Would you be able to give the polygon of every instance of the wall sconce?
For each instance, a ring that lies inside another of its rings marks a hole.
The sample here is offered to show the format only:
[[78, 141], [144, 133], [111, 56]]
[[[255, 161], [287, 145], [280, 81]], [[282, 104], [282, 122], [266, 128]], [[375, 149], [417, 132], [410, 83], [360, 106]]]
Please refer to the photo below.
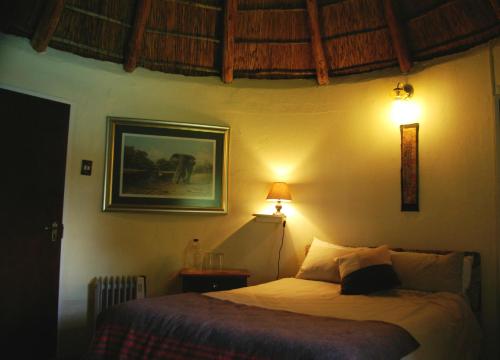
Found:
[[284, 216], [281, 212], [282, 206], [281, 201], [291, 201], [292, 199], [287, 183], [283, 182], [276, 182], [273, 183], [269, 192], [267, 196], [267, 201], [276, 201], [276, 206], [275, 204], [276, 211], [274, 215]]
[[394, 101], [392, 105], [391, 113], [391, 117], [394, 122], [398, 124], [407, 124], [415, 122], [419, 118], [420, 114], [420, 109], [418, 105], [411, 99], [414, 93], [414, 89], [411, 84], [399, 82], [393, 90]]
[[404, 100], [412, 97], [414, 92], [413, 86], [410, 84], [406, 84], [399, 82], [396, 87], [396, 88], [393, 89], [395, 99]]
[[396, 123], [400, 124], [401, 144], [401, 211], [419, 211], [419, 192], [418, 169], [418, 140], [419, 124], [415, 123], [420, 115], [420, 108], [411, 99], [414, 92], [412, 85], [399, 82], [393, 90], [394, 100], [391, 113], [391, 117]]

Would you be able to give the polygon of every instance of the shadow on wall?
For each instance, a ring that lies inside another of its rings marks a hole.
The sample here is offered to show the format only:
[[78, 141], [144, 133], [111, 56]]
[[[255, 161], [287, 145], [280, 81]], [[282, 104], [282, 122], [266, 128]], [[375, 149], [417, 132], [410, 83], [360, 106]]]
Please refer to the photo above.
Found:
[[[167, 277], [166, 282], [166, 287], [163, 293], [167, 294], [180, 293], [182, 289], [182, 285], [181, 280], [178, 274], [179, 273], [175, 271], [170, 273]], [[162, 267], [167, 267], [167, 263], [172, 263], [176, 260], [175, 256], [171, 255], [166, 258], [166, 261], [163, 262]], [[160, 281], [160, 280], [165, 272], [162, 268], [155, 277]]]
[[276, 276], [278, 254], [281, 238], [282, 224], [257, 222], [255, 220], [251, 220], [233, 233], [227, 238], [215, 247], [212, 251], [217, 252], [224, 253], [224, 268], [241, 268], [248, 269], [251, 273], [249, 280], [250, 285], [274, 280]]

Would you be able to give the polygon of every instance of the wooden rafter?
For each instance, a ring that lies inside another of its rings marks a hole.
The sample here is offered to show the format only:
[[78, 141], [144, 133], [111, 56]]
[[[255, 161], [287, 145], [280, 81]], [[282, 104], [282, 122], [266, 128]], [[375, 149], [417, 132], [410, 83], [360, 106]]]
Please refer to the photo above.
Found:
[[388, 25], [390, 34], [392, 39], [393, 47], [399, 62], [400, 68], [403, 73], [408, 73], [412, 66], [412, 62], [410, 54], [408, 49], [406, 36], [402, 25], [397, 13], [394, 5], [393, 0], [384, 0], [385, 17]]
[[152, 4], [152, 0], [138, 0], [137, 5], [134, 22], [132, 29], [131, 37], [129, 41], [127, 55], [123, 66], [126, 72], [130, 72], [134, 71], [137, 66], [137, 62], [141, 52], [146, 24], [151, 10]]
[[314, 60], [315, 61], [317, 81], [319, 85], [324, 85], [329, 83], [328, 71], [328, 67], [325, 56], [321, 38], [321, 33], [319, 24], [318, 7], [316, 0], [306, 0], [308, 16], [308, 21], [311, 38], [311, 47]]
[[223, 83], [230, 83], [233, 81], [234, 65], [234, 51], [235, 43], [234, 39], [235, 35], [235, 24], [237, 13], [237, 0], [225, 0], [224, 19], [224, 28], [222, 58], [222, 68], [221, 75]]
[[500, 19], [500, 0], [489, 0], [492, 7], [496, 15], [497, 19]]
[[65, 0], [48, 0], [46, 4], [42, 14], [39, 20], [37, 27], [33, 36], [31, 42], [32, 47], [38, 52], [42, 52], [46, 50], [51, 39], [59, 23], [62, 12], [63, 12]]

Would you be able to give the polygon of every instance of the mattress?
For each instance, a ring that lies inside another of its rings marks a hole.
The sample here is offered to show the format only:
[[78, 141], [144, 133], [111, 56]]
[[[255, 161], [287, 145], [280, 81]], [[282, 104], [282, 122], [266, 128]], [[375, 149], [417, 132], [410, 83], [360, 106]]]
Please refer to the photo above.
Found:
[[408, 331], [421, 345], [418, 349], [404, 358], [406, 360], [458, 359], [475, 359], [479, 358], [480, 342], [480, 328], [468, 304], [462, 296], [446, 292], [431, 293], [399, 289], [367, 295], [340, 295], [340, 284], [291, 278], [286, 278], [264, 284], [226, 291], [206, 293], [204, 295], [217, 299], [274, 310], [281, 310], [308, 315], [358, 320], [377, 320], [397, 325]]

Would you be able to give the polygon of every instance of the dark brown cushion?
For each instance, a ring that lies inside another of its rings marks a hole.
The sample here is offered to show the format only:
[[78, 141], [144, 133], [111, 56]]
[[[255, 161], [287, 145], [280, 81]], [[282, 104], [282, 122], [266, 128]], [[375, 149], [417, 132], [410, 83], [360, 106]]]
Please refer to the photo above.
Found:
[[345, 255], [339, 258], [339, 268], [341, 276], [341, 294], [368, 294], [376, 291], [387, 290], [400, 285], [400, 281], [392, 266], [390, 250], [384, 245], [374, 249], [363, 249], [355, 253]]
[[360, 269], [351, 273], [342, 279], [341, 286], [341, 294], [357, 295], [362, 294], [367, 294], [378, 291], [387, 290], [400, 285], [400, 281], [391, 265], [382, 264], [380, 265], [374, 265]]

